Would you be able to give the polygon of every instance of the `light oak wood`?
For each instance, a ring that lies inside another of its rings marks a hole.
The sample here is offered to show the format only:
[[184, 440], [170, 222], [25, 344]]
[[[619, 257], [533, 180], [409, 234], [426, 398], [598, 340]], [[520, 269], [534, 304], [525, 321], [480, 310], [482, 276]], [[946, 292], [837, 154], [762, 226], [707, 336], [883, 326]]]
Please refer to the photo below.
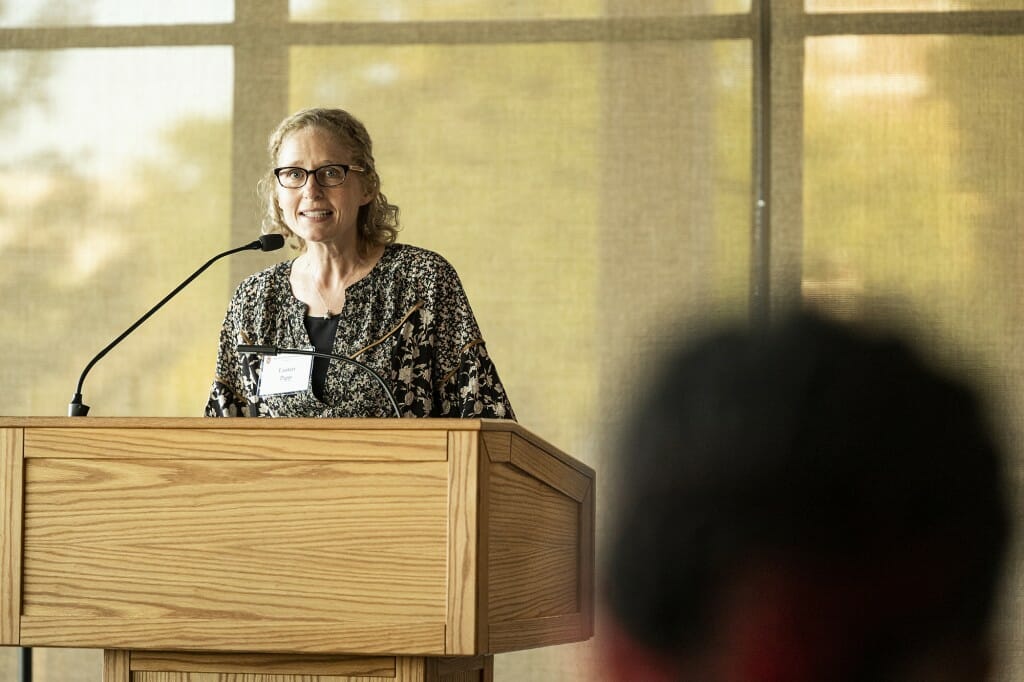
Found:
[[348, 676], [392, 677], [396, 675], [396, 656], [338, 656], [299, 654], [295, 655], [263, 654], [235, 654], [196, 652], [166, 652], [132, 651], [130, 667], [132, 671], [162, 672], [167, 671], [194, 672], [326, 675]]
[[103, 669], [103, 678], [104, 682], [131, 682], [130, 659], [130, 652], [126, 650], [108, 650], [104, 650]]
[[500, 420], [242, 420], [117, 418], [0, 418], [0, 522], [3, 588], [0, 616], [1, 644], [106, 648], [109, 682], [292, 682], [309, 677], [319, 682], [410, 679], [455, 682], [493, 679], [491, 653], [585, 639], [593, 633], [594, 471], [517, 424]]
[[493, 682], [493, 656], [454, 657], [295, 657], [271, 655], [243, 656], [221, 654], [132, 652], [122, 651], [107, 651], [104, 682], [465, 682]]
[[493, 682], [493, 656], [478, 656], [476, 657], [439, 658], [426, 659], [426, 669], [425, 679], [429, 682]]
[[266, 419], [211, 419], [203, 417], [97, 417], [79, 418], [36, 416], [23, 417], [6, 416], [0, 418], [3, 427], [37, 429], [43, 428], [136, 429], [144, 430], [165, 429], [224, 431], [323, 431], [441, 431], [458, 430], [481, 431], [508, 431], [527, 434], [530, 432], [519, 425], [505, 420], [427, 419], [392, 419], [354, 418], [341, 420], [312, 418]]
[[488, 546], [487, 637], [488, 651], [494, 653], [575, 641], [593, 635], [594, 516], [593, 473], [564, 456], [546, 457], [539, 440], [511, 432], [507, 441], [508, 455], [501, 451], [506, 439], [493, 438], [485, 440], [490, 459], [487, 490]]
[[23, 468], [22, 464], [23, 432], [19, 429], [0, 429], [0, 645], [17, 645], [20, 640], [22, 553], [22, 522]]
[[491, 462], [485, 438], [480, 439], [480, 454], [478, 458], [478, 470], [479, 482], [477, 510], [478, 517], [485, 521], [480, 523], [476, 540], [477, 544], [477, 587], [476, 606], [477, 610], [476, 633], [477, 651], [491, 652], [489, 636], [490, 618], [490, 535], [491, 517], [490, 494]]
[[525, 439], [512, 436], [510, 446], [510, 461], [512, 465], [570, 497], [577, 502], [581, 502], [591, 487], [591, 479], [576, 469], [547, 453]]
[[449, 437], [449, 487], [448, 510], [449, 527], [448, 564], [448, 627], [445, 645], [446, 652], [453, 655], [471, 655], [476, 653], [477, 572], [478, 496], [478, 457], [477, 438], [466, 432], [450, 432]]
[[85, 647], [102, 646], [111, 635], [151, 647], [170, 637], [182, 648], [259, 648], [275, 651], [331, 651], [336, 644], [327, 631], [344, 632], [358, 652], [446, 653], [443, 641], [428, 641], [445, 628], [447, 584], [447, 463], [207, 461], [154, 457], [134, 460], [31, 459], [26, 467], [23, 621], [25, 635], [45, 644]]
[[481, 439], [490, 462], [506, 462], [510, 461], [511, 455], [511, 432], [484, 432]]
[[370, 654], [380, 654], [399, 651], [428, 655], [445, 655], [444, 646], [445, 629], [442, 623], [411, 626], [401, 624], [322, 621], [270, 621], [242, 622], [226, 619], [216, 621], [201, 619], [139, 619], [131, 623], [122, 618], [94, 618], [72, 619], [22, 617], [22, 642], [27, 645], [85, 648], [102, 648], [111, 647], [156, 650], [169, 648], [220, 651], [274, 651], [294, 653], [315, 653], [345, 651]]
[[490, 627], [490, 637], [493, 653], [500, 653], [542, 646], [547, 646], [569, 642], [580, 641], [579, 633], [587, 631], [587, 624], [582, 613], [530, 619], [519, 619], [493, 623]]
[[490, 499], [491, 506], [489, 567], [490, 585], [489, 614], [492, 622], [537, 618], [577, 612], [579, 608], [579, 554], [577, 542], [580, 527], [578, 505], [545, 484], [510, 466], [492, 464]]
[[291, 459], [340, 461], [445, 461], [447, 453], [447, 433], [442, 430], [416, 430], [344, 431], [264, 429], [240, 432], [236, 430], [163, 428], [139, 429], [75, 428], [32, 429], [28, 433], [26, 457], [51, 457], [105, 459], [133, 459], [143, 456], [180, 456], [192, 459], [287, 460]]

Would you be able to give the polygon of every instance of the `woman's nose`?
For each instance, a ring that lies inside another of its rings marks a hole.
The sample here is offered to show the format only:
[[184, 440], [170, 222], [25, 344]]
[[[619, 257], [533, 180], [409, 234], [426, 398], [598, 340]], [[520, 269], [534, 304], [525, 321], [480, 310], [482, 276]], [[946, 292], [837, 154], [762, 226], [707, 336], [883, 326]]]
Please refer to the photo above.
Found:
[[322, 188], [314, 175], [310, 174], [307, 178], [306, 182], [302, 189], [304, 197], [316, 197], [322, 195]]

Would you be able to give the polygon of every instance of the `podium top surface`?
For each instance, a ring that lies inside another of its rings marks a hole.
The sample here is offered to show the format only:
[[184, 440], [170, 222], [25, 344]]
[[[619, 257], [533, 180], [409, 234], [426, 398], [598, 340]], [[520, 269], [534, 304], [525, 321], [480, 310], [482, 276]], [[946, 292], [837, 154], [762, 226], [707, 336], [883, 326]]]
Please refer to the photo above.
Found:
[[354, 430], [387, 429], [482, 431], [507, 431], [527, 433], [527, 429], [512, 420], [494, 419], [418, 418], [335, 418], [331, 419], [315, 418], [220, 418], [198, 417], [88, 417], [42, 416], [0, 416], [0, 428], [89, 428], [176, 428], [199, 429], [206, 428], [225, 429], [350, 429]]
[[55, 416], [0, 416], [0, 429], [149, 429], [170, 430], [271, 432], [294, 431], [317, 432], [327, 431], [362, 432], [385, 431], [418, 432], [475, 432], [484, 435], [505, 433], [517, 436], [593, 478], [595, 474], [593, 469], [515, 421], [503, 419], [411, 418], [220, 418], [198, 417], [77, 417]]

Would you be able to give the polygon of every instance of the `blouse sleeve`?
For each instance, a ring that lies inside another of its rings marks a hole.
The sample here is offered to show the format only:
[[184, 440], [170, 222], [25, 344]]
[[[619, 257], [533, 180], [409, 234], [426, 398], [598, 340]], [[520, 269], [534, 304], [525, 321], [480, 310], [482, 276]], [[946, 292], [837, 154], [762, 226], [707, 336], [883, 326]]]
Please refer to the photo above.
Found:
[[458, 367], [447, 374], [441, 387], [443, 416], [463, 418], [502, 418], [515, 420], [514, 413], [494, 365], [487, 353], [484, 343], [480, 340], [462, 351]]
[[254, 408], [246, 397], [255, 393], [245, 389], [256, 380], [259, 371], [249, 364], [255, 356], [241, 356], [236, 350], [236, 344], [246, 342], [241, 332], [240, 313], [243, 307], [241, 299], [242, 286], [238, 288], [227, 310], [220, 334], [215, 376], [205, 410], [205, 417], [241, 417], [256, 416]]
[[440, 414], [435, 416], [465, 418], [495, 418], [516, 419], [507, 394], [487, 351], [480, 331], [459, 278], [453, 267], [442, 259], [438, 269], [436, 284], [436, 297], [433, 303], [438, 365], [434, 372], [435, 392], [440, 398]]

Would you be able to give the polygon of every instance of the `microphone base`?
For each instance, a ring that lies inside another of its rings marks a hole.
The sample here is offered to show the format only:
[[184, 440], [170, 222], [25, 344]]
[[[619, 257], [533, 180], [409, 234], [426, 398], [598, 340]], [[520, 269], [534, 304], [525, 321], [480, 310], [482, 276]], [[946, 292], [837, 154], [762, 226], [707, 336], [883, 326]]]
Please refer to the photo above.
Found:
[[68, 417], [84, 417], [88, 415], [90, 407], [82, 403], [80, 395], [74, 397], [68, 406]]

